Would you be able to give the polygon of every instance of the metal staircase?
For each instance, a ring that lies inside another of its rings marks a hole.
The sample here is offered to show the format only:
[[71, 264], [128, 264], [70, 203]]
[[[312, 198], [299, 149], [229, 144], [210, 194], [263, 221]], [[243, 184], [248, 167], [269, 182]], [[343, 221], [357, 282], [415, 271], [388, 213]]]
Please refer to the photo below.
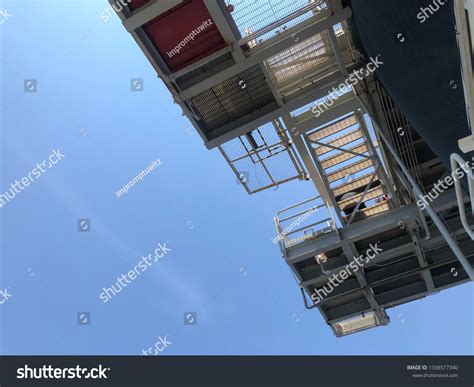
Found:
[[364, 119], [358, 112], [352, 112], [347, 116], [305, 134], [305, 140], [310, 146], [310, 152], [323, 181], [327, 187], [334, 206], [343, 224], [350, 224], [355, 221], [371, 216], [377, 215], [393, 208], [395, 195], [391, 191], [390, 185], [385, 185], [388, 180], [379, 156], [369, 136]]
[[[137, 42], [209, 149], [218, 148], [247, 193], [254, 194], [288, 183], [311, 181], [319, 196], [291, 206], [279, 212], [275, 218], [277, 237], [272, 241], [279, 244], [284, 259], [297, 278], [307, 309], [317, 308], [336, 335], [341, 336], [389, 323], [386, 309], [474, 280], [474, 237], [470, 224], [474, 224], [474, 212], [465, 213], [466, 198], [458, 181], [455, 190], [448, 190], [423, 210], [416, 203], [444, 173], [449, 173], [377, 80], [373, 72], [350, 87], [347, 80], [364, 70], [372, 58], [363, 56], [350, 2], [338, 0], [299, 0], [290, 2], [201, 0], [173, 1], [132, 0], [119, 14], [125, 27]], [[323, 289], [372, 245], [377, 243], [384, 251], [346, 278], [318, 303], [307, 299]], [[212, 28], [188, 41], [192, 28], [205, 20], [213, 20]], [[166, 52], [186, 42], [181, 56], [167, 57]], [[461, 149], [473, 150], [472, 136], [461, 142]], [[474, 176], [469, 173], [470, 199], [474, 199]], [[465, 74], [466, 90], [472, 90], [472, 76]], [[464, 11], [460, 5], [456, 16], [462, 27]], [[459, 156], [451, 159], [453, 169], [463, 162]], [[467, 28], [460, 29], [466, 51]], [[317, 115], [312, 109], [326, 104], [324, 111]], [[209, 35], [217, 43], [209, 49]], [[468, 95], [466, 99], [471, 107], [473, 98]]]

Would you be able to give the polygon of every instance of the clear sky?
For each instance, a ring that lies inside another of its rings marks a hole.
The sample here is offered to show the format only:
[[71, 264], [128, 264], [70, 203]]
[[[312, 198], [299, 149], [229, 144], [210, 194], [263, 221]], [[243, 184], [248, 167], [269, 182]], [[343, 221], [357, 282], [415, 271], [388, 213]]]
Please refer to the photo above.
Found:
[[[473, 354], [473, 284], [465, 285], [389, 310], [392, 324], [337, 340], [318, 311], [305, 311], [298, 287], [272, 240], [275, 234], [272, 218], [278, 210], [316, 195], [310, 182], [294, 182], [258, 195], [247, 195], [218, 151], [207, 151], [130, 35], [115, 15], [106, 23], [101, 16], [107, 1], [57, 1], [0, 0], [0, 9], [12, 14], [0, 26], [1, 127], [0, 194], [6, 191], [14, 181], [26, 176], [56, 148], [66, 156], [0, 209], [0, 288], [13, 296], [0, 305], [0, 354], [139, 354], [166, 336], [170, 343], [161, 355], [256, 355]], [[119, 275], [133, 269], [142, 256], [151, 253], [162, 242], [171, 250], [106, 304], [98, 297], [103, 288], [112, 286]], [[114, 194], [158, 158], [162, 163], [119, 199]], [[78, 219], [91, 219], [91, 232], [78, 232]], [[196, 312], [197, 325], [184, 325], [184, 313]], [[130, 92], [131, 79], [143, 79], [143, 91]], [[78, 324], [78, 312], [90, 313], [89, 325]], [[36, 80], [37, 92], [25, 92], [25, 80]]]

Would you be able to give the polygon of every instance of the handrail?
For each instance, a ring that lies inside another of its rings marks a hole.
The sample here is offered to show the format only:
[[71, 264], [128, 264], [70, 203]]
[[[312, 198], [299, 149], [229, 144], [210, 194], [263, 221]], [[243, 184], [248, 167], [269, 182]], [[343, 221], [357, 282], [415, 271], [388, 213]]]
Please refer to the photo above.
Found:
[[308, 213], [313, 210], [315, 211], [321, 208], [325, 207], [324, 203], [323, 205], [318, 206], [314, 206], [306, 210], [298, 212], [298, 213], [287, 217], [282, 219], [279, 219], [280, 223], [281, 223], [305, 214]]
[[[293, 205], [279, 211], [274, 218], [275, 227], [277, 232], [277, 237], [283, 256], [286, 256], [286, 249], [289, 242], [303, 241], [328, 229], [329, 228], [333, 230], [337, 228], [332, 211], [324, 197], [320, 196], [317, 196]], [[304, 216], [304, 215], [316, 212], [319, 208], [326, 208], [329, 212], [329, 216], [306, 225], [300, 226], [301, 221], [295, 221], [285, 228], [282, 222], [288, 222], [295, 218], [298, 219]], [[308, 203], [312, 203], [309, 208], [305, 208], [303, 211], [299, 210], [294, 214], [292, 213], [287, 216], [280, 218], [283, 214], [289, 211], [308, 204]], [[291, 239], [287, 237], [302, 232], [307, 233], [305, 232], [312, 229], [312, 233], [303, 237], [298, 237]], [[323, 224], [327, 224], [327, 227], [320, 229], [315, 227]], [[322, 204], [314, 203], [319, 200], [323, 201]]]
[[466, 15], [468, 11], [467, 4], [465, 6], [464, 1], [454, 1], [454, 12], [455, 14], [458, 46], [460, 54], [462, 76], [464, 87], [464, 93], [466, 101], [467, 115], [469, 125], [473, 135], [474, 133], [474, 94], [473, 90], [474, 86], [474, 78], [472, 70], [472, 61], [471, 57], [472, 53], [472, 48], [470, 45], [470, 38], [469, 34], [470, 28], [474, 27], [474, 25], [469, 26]]
[[[365, 104], [361, 97], [357, 95], [359, 103], [364, 112], [368, 114], [372, 120], [375, 131], [376, 130], [402, 171], [412, 187], [413, 192], [417, 199], [423, 200], [424, 194], [416, 181], [412, 176], [410, 172], [401, 158], [381, 128], [377, 120], [372, 116], [370, 111]], [[424, 210], [426, 211], [433, 221], [455, 255], [458, 259], [471, 280], [474, 281], [474, 270], [455, 240], [453, 238], [443, 222], [436, 212], [428, 202]]]
[[279, 215], [287, 211], [300, 206], [307, 203], [314, 201], [321, 198], [322, 200], [322, 196], [317, 196], [312, 198], [311, 198], [302, 202], [298, 203], [283, 209], [277, 212], [277, 219]]
[[[459, 155], [454, 152], [450, 157], [452, 171], [456, 170], [458, 165], [463, 169], [467, 176], [470, 198], [471, 203], [474, 203], [474, 178], [472, 168], [464, 168], [467, 166], [467, 162]], [[463, 198], [463, 194], [460, 179], [454, 178], [455, 191], [459, 209], [460, 217], [465, 230], [472, 240], [474, 240], [474, 232], [468, 222], [466, 215], [465, 206]], [[474, 206], [471, 211], [474, 215]]]
[[[298, 229], [292, 230], [291, 232], [285, 233], [285, 236], [291, 235], [304, 230], [306, 229], [311, 230], [313, 226], [317, 226], [317, 225], [326, 223], [329, 227], [331, 223], [331, 218], [325, 218], [325, 219], [300, 228]], [[313, 232], [314, 234], [314, 229]]]

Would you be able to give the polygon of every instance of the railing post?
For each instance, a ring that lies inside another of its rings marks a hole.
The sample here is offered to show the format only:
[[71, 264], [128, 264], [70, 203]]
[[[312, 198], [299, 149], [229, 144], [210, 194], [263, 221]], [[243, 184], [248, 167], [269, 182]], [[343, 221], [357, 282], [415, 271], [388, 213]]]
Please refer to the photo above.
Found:
[[[455, 255], [472, 281], [474, 281], [474, 271], [471, 265], [459, 247], [456, 241], [452, 237], [449, 231], [434, 209], [427, 202], [425, 210], [431, 218], [445, 239]], [[418, 199], [423, 200], [423, 193], [417, 183], [400, 157], [386, 136], [381, 129], [377, 121], [372, 116], [371, 118], [375, 128], [401, 169], [412, 187], [414, 193]], [[357, 97], [362, 108], [370, 117], [372, 115], [359, 95]]]

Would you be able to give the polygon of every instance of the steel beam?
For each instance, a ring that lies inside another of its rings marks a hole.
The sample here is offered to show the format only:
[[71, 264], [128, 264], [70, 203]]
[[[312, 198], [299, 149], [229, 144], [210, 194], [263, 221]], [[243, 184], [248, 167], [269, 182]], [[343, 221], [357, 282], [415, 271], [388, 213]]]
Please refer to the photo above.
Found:
[[267, 66], [265, 62], [263, 62], [259, 65], [266, 80], [268, 85], [269, 86], [274, 97], [280, 107], [284, 105], [283, 101], [276, 87], [275, 83], [270, 75], [269, 70], [268, 72]]
[[294, 37], [297, 36], [300, 41], [310, 38], [316, 34], [320, 33], [349, 18], [352, 16], [352, 9], [346, 8], [336, 14], [321, 20], [319, 16], [314, 16], [307, 20], [287, 30], [275, 37], [270, 39], [263, 44], [253, 48], [251, 53], [246, 59], [207, 79], [183, 91], [180, 96], [184, 100], [189, 99], [248, 69], [289, 48], [295, 44]]
[[474, 25], [472, 20], [470, 20], [471, 24], [469, 27], [467, 18], [468, 12], [471, 19], [474, 14], [474, 6], [461, 0], [454, 1], [454, 11], [456, 22], [457, 36], [461, 62], [463, 85], [467, 114], [467, 118], [472, 134], [472, 135], [459, 141], [459, 145], [462, 151], [466, 153], [474, 150], [474, 81], [472, 57], [472, 50], [474, 49], [471, 45], [471, 39], [474, 34]]
[[414, 250], [420, 266], [426, 270], [421, 271], [421, 275], [425, 283], [427, 290], [433, 293], [435, 288], [431, 272], [427, 267], [429, 265], [424, 252], [420, 243], [419, 238], [415, 230], [414, 231], [414, 226], [409, 225], [409, 232], [413, 242]]
[[[464, 269], [472, 281], [474, 281], [474, 270], [473, 268], [459, 247], [457, 243], [451, 236], [448, 230], [442, 220], [432, 206], [428, 203], [423, 211], [427, 213], [433, 221], [441, 233], [445, 238], [448, 244], [459, 260]], [[383, 132], [378, 122], [372, 119], [375, 128], [379, 133], [380, 136], [403, 172], [412, 187], [413, 192], [417, 200], [418, 199], [423, 200], [424, 195], [421, 189], [415, 180], [411, 175], [407, 167]], [[358, 97], [363, 110], [370, 116], [370, 112], [361, 98]]]
[[240, 62], [246, 59], [240, 46], [236, 46], [235, 44], [240, 37], [241, 36], [236, 36], [236, 31], [232, 28], [230, 23], [233, 23], [233, 19], [225, 17], [225, 13], [229, 13], [221, 7], [225, 7], [225, 3], [223, 1], [209, 0], [204, 0], [204, 3], [221, 35], [226, 42], [233, 47], [232, 50], [232, 54], [236, 62]]
[[[360, 271], [355, 272], [355, 276], [363, 291], [363, 293], [372, 309], [377, 310], [381, 310], [380, 306], [376, 300], [372, 290], [368, 285], [367, 280], [364, 274], [361, 269]], [[349, 264], [354, 261], [355, 257], [360, 256], [354, 244], [352, 243], [349, 245], [343, 245], [342, 248], [344, 254]]]
[[[378, 255], [367, 264], [363, 265], [365, 269], [382, 263], [389, 260], [411, 253], [416, 254], [413, 243], [405, 243], [400, 239], [400, 244], [389, 250], [385, 250]], [[346, 264], [330, 269], [326, 274], [307, 280], [301, 284], [305, 287], [313, 286], [315, 287], [319, 287], [325, 284], [332, 275], [339, 272], [345, 268]], [[428, 240], [419, 242], [422, 248], [426, 250], [441, 249], [443, 246], [448, 248], [443, 237], [439, 235]], [[459, 229], [453, 232], [453, 235], [460, 236], [464, 233], [464, 229]], [[427, 271], [427, 268], [423, 269]]]
[[130, 32], [134, 31], [158, 16], [182, 3], [182, 0], [162, 0], [158, 1], [153, 1], [132, 13], [130, 17], [123, 21], [123, 23], [127, 31]]
[[[205, 143], [207, 148], [211, 149], [228, 141], [234, 138], [244, 134], [261, 126], [270, 121], [290, 113], [295, 110], [318, 99], [323, 97], [329, 93], [334, 85], [344, 82], [344, 78], [340, 74], [335, 74], [328, 79], [324, 80], [325, 88], [315, 86], [308, 92], [286, 103], [282, 106], [267, 113], [262, 115], [260, 111], [250, 114], [247, 123], [241, 125], [238, 121], [233, 123], [232, 127], [230, 126], [225, 126], [218, 129], [213, 132], [213, 139]], [[330, 82], [329, 86], [326, 82]]]
[[[382, 293], [377, 294], [377, 298], [381, 298], [385, 295], [392, 293], [396, 295], [400, 293], [400, 289], [410, 287], [414, 288], [423, 285], [423, 291], [415, 292], [406, 297], [382, 303], [382, 307], [392, 307], [418, 298], [422, 298], [426, 296], [447, 288], [464, 283], [469, 282], [469, 278], [462, 280], [460, 279], [449, 284], [439, 287], [435, 287], [431, 290], [426, 289], [426, 285], [421, 281], [412, 283], [399, 287], [395, 287]], [[389, 283], [418, 274], [420, 274], [425, 270], [430, 270], [441, 267], [450, 265], [458, 261], [454, 256], [453, 258], [429, 265], [427, 268], [418, 268], [394, 275], [371, 283], [370, 286], [374, 287]], [[322, 305], [335, 300], [340, 300], [349, 295], [352, 294], [363, 291], [363, 287], [358, 287], [351, 290], [324, 299], [319, 303]], [[447, 275], [453, 276], [449, 272], [438, 275], [436, 278]]]
[[388, 212], [375, 217], [361, 220], [340, 230], [339, 229], [340, 237], [335, 232], [323, 235], [316, 239], [305, 242], [287, 249], [288, 262], [292, 264], [299, 262], [312, 257], [318, 254], [341, 246], [349, 243], [353, 243], [371, 236], [391, 229], [398, 226], [398, 221], [408, 222], [415, 219], [418, 215], [418, 207], [414, 204], [406, 206], [395, 208]]
[[302, 138], [298, 135], [294, 133], [292, 129], [294, 125], [293, 118], [288, 114], [282, 117], [282, 118], [285, 125], [288, 129], [289, 134], [304, 164], [308, 173], [320, 196], [324, 197], [328, 197], [329, 194], [320, 176], [306, 147]]
[[341, 70], [342, 75], [347, 76], [348, 76], [348, 72], [345, 64], [343, 58], [342, 53], [337, 41], [337, 37], [336, 36], [333, 28], [329, 28], [331, 29], [328, 29], [328, 33], [331, 46], [334, 52], [336, 60]]
[[[361, 115], [358, 109], [355, 114], [361, 130], [365, 138], [365, 142], [366, 142], [369, 149], [369, 155], [373, 156], [375, 160], [377, 166], [376, 170], [380, 170], [381, 176], [382, 174], [383, 184], [391, 195], [391, 201], [395, 206], [399, 206], [400, 204], [390, 180], [389, 180], [385, 166], [381, 163], [367, 127], [366, 122], [362, 114]], [[369, 120], [371, 117], [369, 114]]]
[[[335, 232], [322, 235], [316, 239], [293, 246], [287, 249], [286, 253], [289, 263], [294, 264], [306, 259], [313, 257], [320, 253], [325, 252], [349, 243], [349, 240], [356, 242], [370, 236], [390, 229], [398, 226], [399, 221], [406, 223], [415, 220], [419, 213], [418, 208], [414, 203], [406, 206], [395, 208], [388, 212], [373, 218], [364, 219], [352, 224], [341, 230], [339, 230], [339, 234]], [[444, 193], [432, 203], [435, 210], [439, 211], [451, 208], [457, 204], [454, 192], [451, 190]], [[429, 241], [437, 241], [432, 231], [433, 238]], [[426, 242], [422, 244], [425, 246]]]
[[[364, 269], [391, 259], [413, 252], [413, 247], [412, 243], [405, 243], [393, 249], [382, 252], [369, 262], [368, 264], [364, 265]], [[336, 268], [330, 270], [328, 273], [312, 279], [304, 281], [302, 285], [306, 287], [312, 286], [319, 287], [323, 285], [328, 282], [329, 278], [336, 273], [337, 273], [344, 269], [347, 264], [346, 262], [345, 264]]]
[[312, 160], [325, 187], [325, 191], [327, 192], [327, 196], [325, 196], [329, 201], [334, 210], [339, 221], [343, 226], [345, 223], [344, 219], [341, 213], [341, 210], [338, 203], [335, 198], [334, 194], [330, 187], [330, 184], [323, 168], [314, 150], [311, 146], [308, 139], [306, 133], [302, 137], [304, 142], [309, 150], [309, 154]]
[[317, 117], [310, 111], [304, 113], [294, 117], [295, 121], [295, 125], [300, 133], [302, 134], [308, 131], [319, 127], [327, 123], [335, 120], [341, 117], [349, 114], [354, 111], [360, 106], [356, 98], [353, 97], [333, 107], [325, 112], [321, 116]]

